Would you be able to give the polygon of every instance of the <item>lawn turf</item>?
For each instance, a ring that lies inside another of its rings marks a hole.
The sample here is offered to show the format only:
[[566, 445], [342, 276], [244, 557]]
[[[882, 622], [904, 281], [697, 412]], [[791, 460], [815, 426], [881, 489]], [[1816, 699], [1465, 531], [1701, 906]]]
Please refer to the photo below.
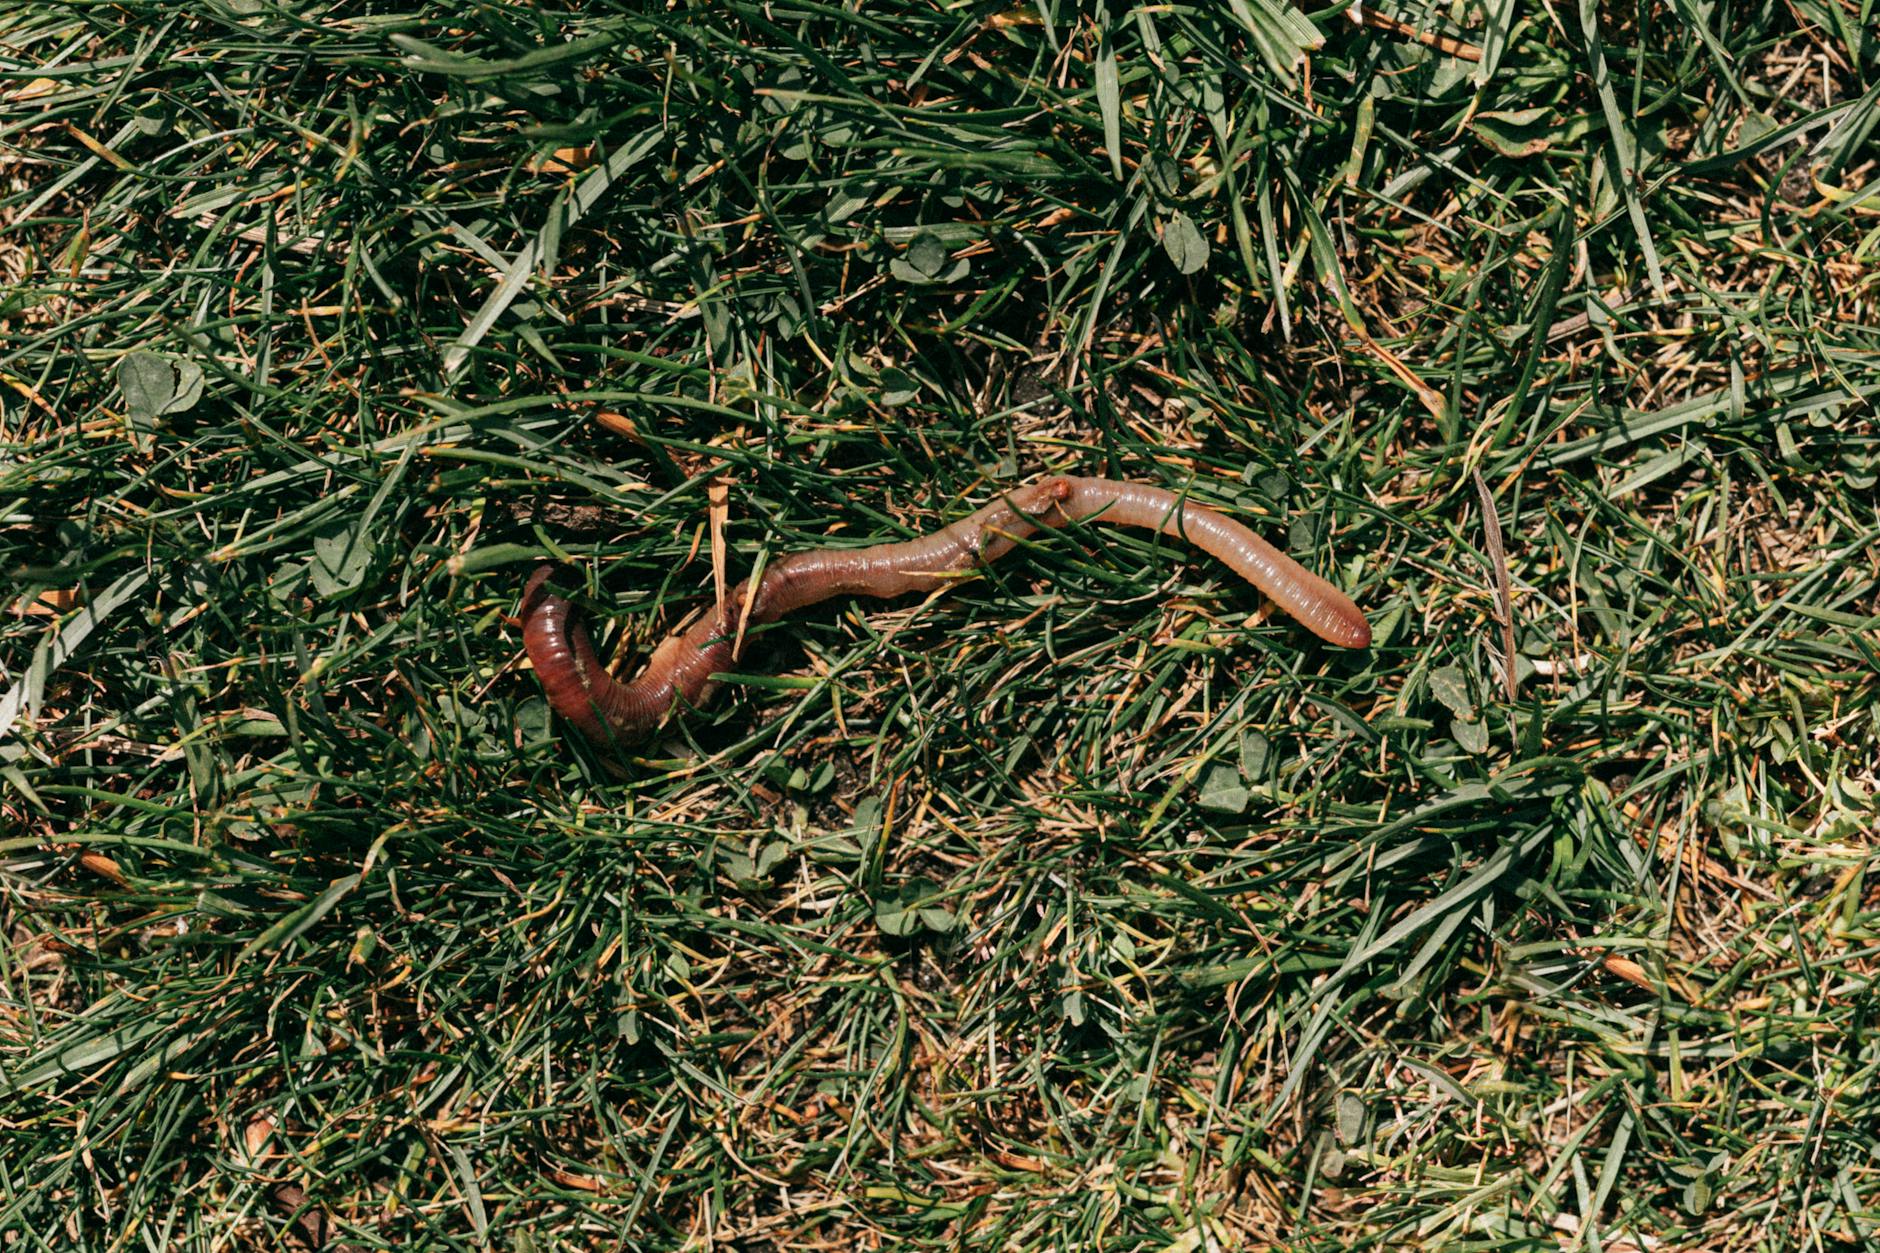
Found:
[[[1277, 0], [1165, 5], [722, 2], [434, 5], [12, 1], [0, 19], [0, 1242], [10, 1249], [1604, 1249], [1853, 1249], [1880, 1241], [1880, 878], [1876, 850], [1880, 438], [1880, 14], [1871, 0], [1609, 6], [1520, 2], [1298, 11]], [[824, 605], [752, 636], [727, 695], [615, 766], [549, 715], [507, 615], [539, 560], [631, 659], [769, 554], [920, 534], [1045, 471], [1157, 481], [1244, 519], [1352, 593], [1377, 628], [1368, 652], [1323, 647], [1203, 555], [1096, 525], [1043, 536], [941, 596]]]

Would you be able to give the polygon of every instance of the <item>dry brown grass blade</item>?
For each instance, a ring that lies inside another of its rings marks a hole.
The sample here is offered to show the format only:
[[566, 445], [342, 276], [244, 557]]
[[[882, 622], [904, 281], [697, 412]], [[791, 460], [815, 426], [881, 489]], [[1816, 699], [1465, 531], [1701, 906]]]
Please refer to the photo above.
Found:
[[1487, 554], [1495, 582], [1497, 617], [1502, 632], [1503, 655], [1502, 665], [1506, 697], [1511, 706], [1518, 700], [1518, 683], [1513, 619], [1511, 582], [1500, 521], [1492, 493], [1480, 470], [1476, 467], [1471, 472], [1481, 505]]

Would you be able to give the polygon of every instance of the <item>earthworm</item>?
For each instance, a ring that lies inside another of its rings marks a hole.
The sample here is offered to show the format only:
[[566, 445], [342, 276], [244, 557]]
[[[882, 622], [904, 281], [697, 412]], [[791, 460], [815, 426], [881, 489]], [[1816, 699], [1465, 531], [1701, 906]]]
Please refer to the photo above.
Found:
[[1159, 486], [1095, 478], [1053, 476], [1012, 491], [970, 515], [920, 539], [849, 549], [814, 549], [784, 556], [766, 566], [754, 591], [748, 579], [736, 586], [717, 609], [659, 645], [638, 678], [622, 684], [599, 661], [585, 627], [573, 617], [571, 604], [545, 587], [554, 566], [538, 566], [526, 584], [519, 613], [527, 653], [554, 709], [599, 744], [633, 742], [653, 732], [677, 702], [700, 707], [715, 691], [714, 675], [727, 670], [743, 630], [775, 621], [793, 610], [845, 593], [885, 598], [942, 587], [974, 568], [994, 561], [1040, 527], [1089, 519], [1182, 537], [1223, 561], [1316, 635], [1333, 644], [1360, 649], [1371, 643], [1370, 625], [1348, 597], [1236, 521]]

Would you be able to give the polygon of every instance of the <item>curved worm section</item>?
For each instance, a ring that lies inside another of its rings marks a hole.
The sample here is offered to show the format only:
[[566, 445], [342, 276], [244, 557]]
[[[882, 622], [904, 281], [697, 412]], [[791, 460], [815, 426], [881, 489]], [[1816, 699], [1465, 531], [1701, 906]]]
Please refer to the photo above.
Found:
[[1224, 562], [1312, 632], [1328, 642], [1350, 648], [1368, 648], [1372, 638], [1368, 623], [1351, 599], [1238, 522], [1203, 506], [1187, 503], [1167, 489], [1146, 484], [1074, 477], [1062, 508], [1069, 516], [1145, 528], [1185, 539]]
[[553, 566], [538, 567], [526, 585], [520, 610], [525, 648], [553, 708], [596, 743], [629, 743], [651, 734], [676, 704], [702, 705], [716, 689], [711, 677], [729, 668], [739, 629], [770, 623], [794, 610], [843, 594], [888, 598], [938, 588], [1001, 556], [1040, 527], [1087, 520], [1138, 527], [1185, 539], [1220, 559], [1314, 633], [1331, 643], [1358, 649], [1370, 645], [1371, 631], [1361, 612], [1344, 594], [1232, 519], [1158, 486], [1093, 478], [1051, 477], [1012, 492], [944, 529], [914, 540], [855, 549], [816, 549], [782, 557], [767, 567], [754, 593], [748, 579], [731, 591], [724, 604], [660, 645], [638, 678], [623, 684], [606, 671], [569, 603], [546, 588]]

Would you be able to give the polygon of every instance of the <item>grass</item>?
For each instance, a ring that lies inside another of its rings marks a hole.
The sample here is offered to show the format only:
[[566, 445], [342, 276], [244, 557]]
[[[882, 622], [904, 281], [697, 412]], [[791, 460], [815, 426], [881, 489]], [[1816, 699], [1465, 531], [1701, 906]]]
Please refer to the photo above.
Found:
[[[249, 1248], [1858, 1249], [1880, 1240], [1880, 1031], [1876, 1033], [1880, 475], [1880, 22], [1869, 0], [1630, 7], [1509, 3], [1367, 10], [1478, 52], [1472, 63], [1330, 7], [818, 4], [423, 6], [14, 2], [0, 18], [0, 884], [0, 1240], [9, 1249]], [[1047, 468], [1158, 480], [1243, 516], [1351, 591], [1378, 628], [1368, 653], [1324, 649], [1205, 558], [1099, 527], [1047, 536], [943, 597], [835, 604], [763, 632], [729, 694], [616, 771], [549, 717], [507, 617], [529, 565], [546, 557], [635, 654], [766, 554], [924, 532]], [[712, 483], [727, 485], [723, 554], [707, 529]]]

